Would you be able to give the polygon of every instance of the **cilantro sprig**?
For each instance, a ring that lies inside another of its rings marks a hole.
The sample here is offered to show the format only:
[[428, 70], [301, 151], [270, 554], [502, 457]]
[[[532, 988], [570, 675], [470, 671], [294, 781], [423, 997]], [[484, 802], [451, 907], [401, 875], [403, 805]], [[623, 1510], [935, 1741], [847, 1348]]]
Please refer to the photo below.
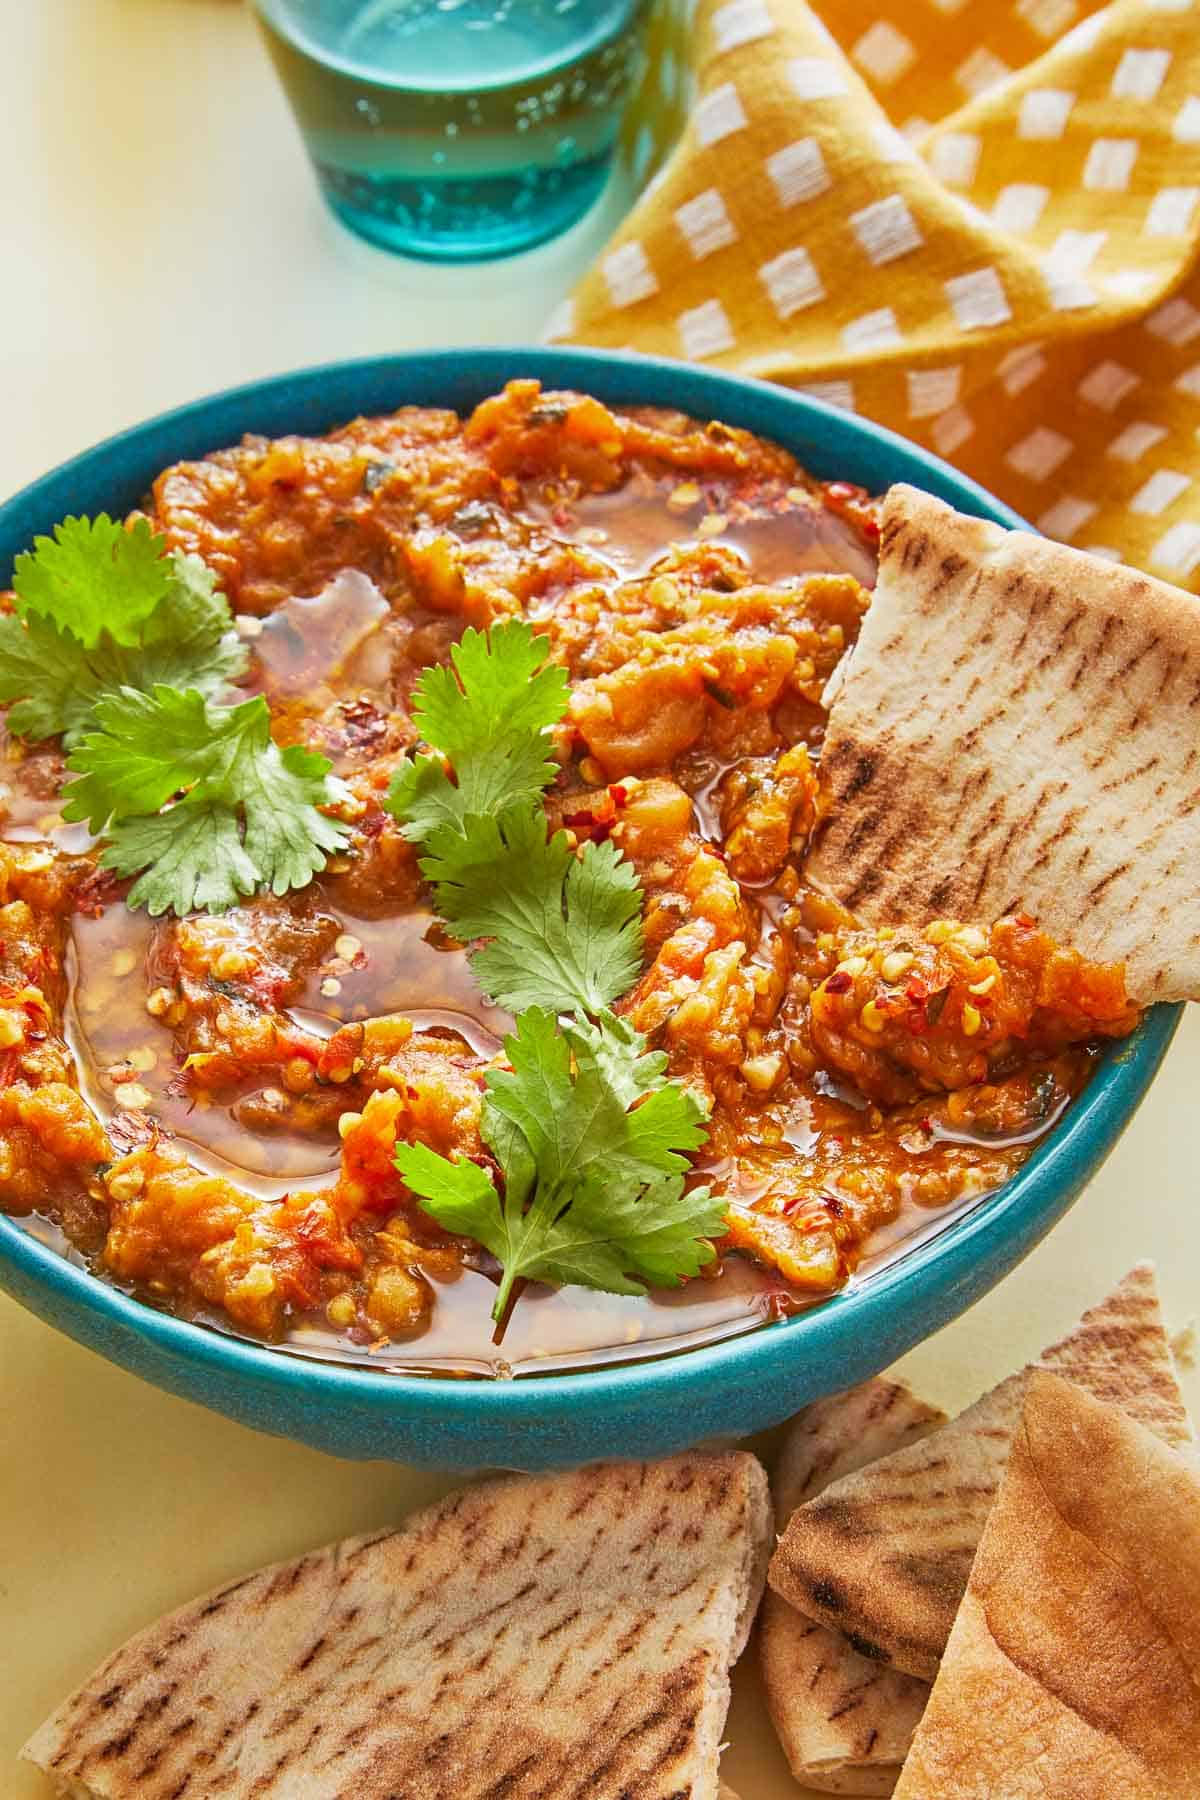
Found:
[[294, 745], [281, 750], [270, 738], [270, 711], [262, 697], [236, 705], [213, 704], [247, 668], [248, 657], [212, 571], [196, 556], [171, 551], [143, 518], [127, 526], [102, 514], [93, 519], [70, 517], [14, 564], [14, 613], [0, 617], [0, 703], [9, 701], [8, 730], [32, 740], [61, 735], [78, 778], [64, 789], [64, 816], [107, 838], [99, 862], [122, 876], [138, 875], [127, 901], [152, 913], [225, 910], [260, 888], [279, 894], [306, 884], [348, 837], [345, 828], [323, 811], [346, 794], [326, 759]]
[[540, 801], [555, 773], [549, 734], [565, 713], [568, 693], [565, 672], [544, 662], [544, 650], [527, 624], [512, 620], [485, 634], [470, 628], [452, 652], [453, 667], [427, 670], [418, 687], [413, 716], [437, 754], [419, 756], [396, 772], [387, 802], [410, 840], [421, 847], [420, 868], [433, 887], [437, 910], [464, 940], [486, 940], [472, 953], [476, 974], [492, 998], [512, 1012], [539, 1005], [558, 1011], [602, 1009], [632, 986], [642, 962], [641, 895], [635, 872], [609, 844], [586, 843], [577, 857], [562, 831], [548, 838]]
[[397, 772], [387, 803], [416, 845], [439, 912], [471, 949], [474, 970], [490, 996], [520, 1016], [504, 1046], [511, 1068], [489, 1070], [480, 1131], [503, 1175], [502, 1191], [478, 1164], [447, 1158], [421, 1144], [396, 1144], [395, 1165], [426, 1211], [446, 1228], [482, 1242], [503, 1266], [493, 1317], [502, 1322], [518, 1278], [571, 1282], [623, 1294], [641, 1294], [646, 1284], [673, 1285], [711, 1261], [726, 1209], [706, 1188], [686, 1189], [687, 1155], [704, 1141], [703, 1111], [692, 1093], [664, 1076], [667, 1060], [609, 1008], [636, 980], [642, 959], [641, 892], [635, 871], [608, 842], [574, 849], [564, 832], [549, 835], [541, 801], [554, 773], [549, 735], [566, 711], [567, 684], [527, 625], [510, 621], [485, 634], [468, 629], [446, 669], [429, 670], [419, 685], [414, 713], [430, 749]]
[[[425, 671], [415, 693], [411, 717], [426, 741], [442, 754], [418, 756], [396, 772], [388, 805], [405, 823], [405, 834], [412, 842], [425, 843], [442, 825], [460, 830], [466, 817], [491, 816], [514, 806], [526, 810], [554, 778], [548, 733], [565, 713], [568, 694], [566, 671], [545, 663], [544, 650], [526, 625], [499, 626], [490, 637], [470, 627], [452, 651], [453, 669], [436, 665]], [[455, 780], [448, 779], [443, 758], [452, 761]]]
[[13, 735], [38, 740], [61, 734], [68, 748], [81, 736], [98, 701], [126, 687], [147, 691], [158, 685], [192, 689], [213, 697], [244, 672], [249, 658], [234, 632], [229, 607], [210, 570], [198, 557], [167, 552], [165, 542], [141, 519], [128, 529], [103, 514], [94, 519], [69, 518], [16, 561], [14, 572], [15, 613], [0, 617], [0, 703], [11, 703], [7, 725]]
[[148, 619], [166, 593], [172, 568], [163, 555], [164, 543], [141, 518], [128, 528], [103, 513], [94, 518], [70, 517], [55, 527], [53, 537], [36, 537], [33, 551], [18, 556], [14, 568], [14, 588], [22, 611], [71, 630], [85, 647], [94, 647], [107, 632], [116, 643], [131, 646], [137, 642], [139, 627]]
[[108, 840], [99, 861], [124, 877], [141, 872], [127, 899], [131, 906], [145, 905], [150, 913], [225, 910], [262, 886], [278, 895], [307, 884], [322, 866], [328, 853], [346, 845], [346, 827], [319, 810], [345, 794], [325, 758], [296, 745], [280, 749], [270, 737], [270, 710], [261, 696], [233, 707], [217, 707], [196, 692], [157, 686], [150, 695], [127, 689], [95, 706], [92, 728], [72, 752], [68, 765], [80, 775], [64, 789], [66, 819], [83, 821]]
[[529, 1007], [505, 1046], [512, 1069], [488, 1071], [482, 1134], [495, 1153], [506, 1178], [502, 1197], [483, 1168], [468, 1161], [452, 1162], [421, 1144], [397, 1144], [396, 1165], [406, 1183], [444, 1227], [482, 1242], [503, 1266], [493, 1317], [503, 1319], [517, 1277], [583, 1285], [621, 1294], [642, 1294], [646, 1284], [673, 1285], [683, 1276], [696, 1274], [714, 1255], [709, 1239], [721, 1232], [725, 1206], [704, 1187], [685, 1193], [686, 1152], [698, 1148], [705, 1136], [696, 1104], [679, 1084], [650, 1080], [642, 1103], [631, 1110], [597, 1053], [595, 1036], [569, 1020], [558, 1029], [551, 1013]]

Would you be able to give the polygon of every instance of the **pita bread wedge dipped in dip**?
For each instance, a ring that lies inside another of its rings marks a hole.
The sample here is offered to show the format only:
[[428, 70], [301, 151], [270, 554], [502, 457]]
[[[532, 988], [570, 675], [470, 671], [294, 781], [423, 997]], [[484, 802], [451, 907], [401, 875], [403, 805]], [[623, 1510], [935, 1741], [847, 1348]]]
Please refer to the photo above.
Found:
[[1177, 1800], [1200, 1793], [1200, 1481], [1194, 1466], [1124, 1415], [1049, 1372], [1031, 1374], [1008, 1465], [983, 1536], [940, 1672], [896, 1793], [899, 1800]]
[[22, 1752], [70, 1795], [137, 1800], [255, 1794], [257, 1800], [387, 1800], [476, 1800], [503, 1794], [506, 1800], [718, 1799], [718, 1752], [729, 1701], [729, 1670], [745, 1642], [760, 1594], [772, 1527], [766, 1476], [753, 1456], [733, 1453], [604, 1466], [552, 1477], [503, 1479], [457, 1493], [394, 1531], [351, 1540], [250, 1575], [152, 1625], [121, 1648], [37, 1732]]
[[[1009, 1378], [940, 1430], [839, 1480], [792, 1514], [770, 1566], [770, 1586], [793, 1606], [845, 1634], [869, 1657], [929, 1681], [936, 1676], [1021, 1414], [1029, 1369]], [[1189, 1445], [1193, 1436], [1164, 1331], [1152, 1265], [1140, 1264], [1101, 1303], [1086, 1313], [1065, 1339], [1043, 1352], [1039, 1362], [1135, 1419], [1169, 1445]]]
[[1138, 1005], [1200, 996], [1200, 906], [1194, 876], [1200, 861], [1200, 606], [1193, 595], [1055, 543], [961, 515], [929, 496], [901, 484], [890, 489], [883, 512], [878, 583], [857, 644], [825, 688], [830, 716], [820, 764], [828, 801], [826, 826], [806, 864], [807, 878], [869, 925], [919, 928], [946, 917], [985, 927], [1007, 915], [1030, 914], [1053, 939], [1097, 963], [1123, 963], [1128, 996]]
[[[833, 1793], [870, 1796], [891, 1794], [930, 1690], [926, 1684], [861, 1655], [843, 1634], [806, 1616], [769, 1589], [760, 1608], [758, 1634], [760, 1661], [769, 1710], [793, 1774], [802, 1785]], [[855, 1388], [808, 1405], [789, 1425], [773, 1480], [777, 1527], [783, 1529], [796, 1506], [817, 1497], [830, 1483], [930, 1433], [945, 1422], [946, 1414], [924, 1404], [898, 1382], [876, 1377]]]

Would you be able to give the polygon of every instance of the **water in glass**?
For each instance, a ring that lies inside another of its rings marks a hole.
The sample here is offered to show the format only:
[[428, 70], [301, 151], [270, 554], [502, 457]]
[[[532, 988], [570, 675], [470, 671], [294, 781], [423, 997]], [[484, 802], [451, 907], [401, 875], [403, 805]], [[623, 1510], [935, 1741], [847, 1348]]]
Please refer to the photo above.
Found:
[[625, 105], [642, 69], [643, 24], [654, 0], [257, 0], [262, 27], [327, 200], [339, 218], [361, 235], [394, 251], [443, 260], [467, 260], [512, 253], [559, 233], [587, 210], [605, 183]]

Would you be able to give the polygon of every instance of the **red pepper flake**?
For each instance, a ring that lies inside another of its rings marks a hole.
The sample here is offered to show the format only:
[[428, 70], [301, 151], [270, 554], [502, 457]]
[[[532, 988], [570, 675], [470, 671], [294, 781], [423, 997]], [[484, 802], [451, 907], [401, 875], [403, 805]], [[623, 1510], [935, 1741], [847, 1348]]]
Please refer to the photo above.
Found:
[[839, 995], [850, 991], [853, 986], [852, 976], [843, 971], [836, 971], [827, 978], [823, 984], [826, 991], [832, 994]]
[[614, 784], [609, 787], [608, 792], [616, 807], [624, 807], [628, 801], [628, 790], [622, 784]]

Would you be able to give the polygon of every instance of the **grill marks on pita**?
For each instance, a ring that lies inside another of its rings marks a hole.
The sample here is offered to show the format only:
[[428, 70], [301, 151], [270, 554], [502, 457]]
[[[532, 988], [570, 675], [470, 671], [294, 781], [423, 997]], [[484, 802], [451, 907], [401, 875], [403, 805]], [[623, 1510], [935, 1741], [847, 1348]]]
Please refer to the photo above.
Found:
[[392, 1532], [345, 1542], [246, 1578], [173, 1614], [131, 1640], [36, 1733], [22, 1753], [58, 1781], [105, 1800], [244, 1800], [341, 1800], [619, 1800], [717, 1800], [719, 1742], [729, 1702], [729, 1670], [744, 1644], [760, 1593], [772, 1528], [765, 1476], [754, 1457], [738, 1454], [682, 1456], [657, 1464], [616, 1464], [556, 1477], [505, 1479], [460, 1492]]
[[1125, 961], [1128, 992], [1137, 1004], [1200, 996], [1200, 910], [1193, 876], [1200, 859], [1200, 608], [1192, 595], [1062, 546], [965, 517], [911, 488], [896, 485], [889, 493], [883, 517], [879, 579], [857, 646], [831, 680], [824, 699], [831, 708], [821, 765], [831, 814], [805, 874], [870, 924], [922, 925], [945, 915], [984, 925], [1023, 909], [1057, 940], [1097, 962]]
[[1131, 1420], [1053, 1374], [1031, 1373], [1007, 1469], [984, 1532], [938, 1678], [896, 1792], [897, 1800], [1091, 1800], [1102, 1795], [1131, 1800], [1178, 1800], [1200, 1792], [1200, 1483], [1195, 1468]]
[[[793, 1514], [771, 1563], [771, 1588], [803, 1612], [845, 1633], [864, 1655], [930, 1681], [936, 1676], [1021, 1414], [1029, 1370], [1006, 1380], [939, 1431], [836, 1482]], [[1140, 1264], [1059, 1343], [1045, 1350], [1039, 1362], [1130, 1415], [1171, 1445], [1191, 1442], [1191, 1431], [1163, 1327], [1152, 1265]]]
[[[793, 1774], [801, 1784], [829, 1792], [862, 1795], [890, 1795], [928, 1696], [928, 1685], [861, 1655], [843, 1634], [814, 1621], [768, 1590], [759, 1615], [759, 1653], [768, 1706]], [[776, 1469], [773, 1485], [778, 1529], [785, 1527], [795, 1507], [817, 1497], [829, 1484], [930, 1433], [945, 1422], [945, 1414], [920, 1402], [900, 1384], [878, 1377], [844, 1393], [809, 1405], [790, 1425]]]

